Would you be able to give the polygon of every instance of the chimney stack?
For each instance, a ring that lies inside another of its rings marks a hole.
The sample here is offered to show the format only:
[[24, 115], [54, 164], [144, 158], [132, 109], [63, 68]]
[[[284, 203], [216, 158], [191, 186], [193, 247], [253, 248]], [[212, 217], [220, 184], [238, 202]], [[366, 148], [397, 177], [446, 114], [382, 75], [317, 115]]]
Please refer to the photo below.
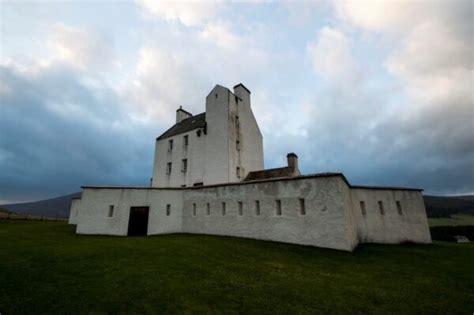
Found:
[[288, 153], [287, 156], [288, 167], [290, 168], [292, 172], [292, 176], [297, 176], [301, 175], [301, 174], [298, 167], [298, 157], [295, 153], [291, 152], [293, 153]]
[[242, 100], [245, 105], [250, 106], [250, 94], [251, 94], [250, 90], [245, 87], [241, 82], [233, 87], [234, 91], [234, 95], [235, 95]]
[[176, 123], [178, 123], [185, 119], [186, 119], [193, 116], [192, 114], [188, 112], [181, 108], [183, 107], [181, 105], [178, 110], [176, 112]]

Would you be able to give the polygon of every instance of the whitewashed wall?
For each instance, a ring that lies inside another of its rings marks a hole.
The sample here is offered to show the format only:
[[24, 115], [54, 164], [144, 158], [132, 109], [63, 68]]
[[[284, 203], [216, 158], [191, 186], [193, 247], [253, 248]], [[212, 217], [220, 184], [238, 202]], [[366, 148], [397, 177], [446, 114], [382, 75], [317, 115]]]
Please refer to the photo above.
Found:
[[[137, 207], [146, 206], [150, 207], [148, 230], [148, 234], [172, 233], [181, 232], [182, 206], [182, 190], [151, 189], [151, 188], [138, 189], [132, 188], [114, 189], [108, 188], [85, 188], [82, 195], [79, 213], [80, 213], [77, 223], [77, 233], [82, 234], [97, 234], [120, 235], [127, 235], [130, 210], [130, 207]], [[113, 217], [108, 217], [109, 205], [114, 205], [114, 213]], [[166, 205], [171, 204], [171, 212], [169, 216], [166, 215]]]
[[[230, 185], [189, 190], [184, 194], [183, 227], [184, 232], [204, 234], [226, 235], [284, 242], [347, 250], [352, 250], [357, 244], [357, 240], [348, 238], [347, 215], [349, 211], [344, 201], [343, 181], [341, 177], [327, 177], [263, 182], [250, 184]], [[300, 197], [305, 199], [306, 215], [300, 215]], [[276, 199], [281, 200], [282, 210], [281, 217], [276, 214]], [[261, 216], [256, 215], [255, 203], [257, 199], [260, 203]], [[238, 201], [243, 202], [243, 213], [239, 216]], [[226, 202], [226, 213], [222, 214], [222, 202]], [[210, 203], [211, 213], [207, 215], [207, 203]], [[194, 204], [196, 204], [196, 215], [194, 215]]]
[[[250, 95], [243, 87], [237, 87], [235, 95], [229, 92], [230, 97], [229, 102], [229, 182], [238, 182], [245, 178], [250, 171], [264, 170], [263, 153], [263, 138], [260, 131], [252, 111], [250, 103]], [[240, 177], [237, 177], [236, 167], [240, 167]], [[238, 94], [244, 99], [234, 97]], [[237, 141], [239, 141], [239, 151], [237, 148]]]
[[229, 125], [229, 105], [230, 91], [226, 88], [218, 85], [206, 96], [206, 115], [207, 129], [206, 150], [205, 154], [206, 158], [204, 184], [207, 185], [229, 182]]
[[[330, 176], [303, 176], [295, 178], [188, 188], [84, 188], [81, 201], [74, 201], [71, 213], [78, 210], [79, 215], [75, 220], [71, 214], [70, 223], [77, 222], [77, 233], [90, 234], [127, 235], [130, 207], [139, 206], [150, 206], [148, 234], [178, 233], [176, 232], [222, 235], [268, 240], [346, 250], [352, 250], [357, 244], [366, 242], [381, 243], [397, 243], [409, 241], [420, 243], [427, 243], [431, 242], [423, 200], [420, 191], [351, 188], [341, 175]], [[366, 206], [366, 215], [362, 214], [359, 201], [364, 201]], [[378, 200], [383, 201], [385, 213], [381, 214], [378, 205]], [[109, 205], [114, 205], [114, 214], [112, 218], [108, 217]], [[277, 214], [276, 199], [281, 201], [281, 215]], [[301, 214], [300, 199], [304, 199], [305, 207], [305, 214]], [[402, 208], [402, 215], [397, 212], [396, 201], [400, 201]], [[166, 215], [166, 204], [171, 206], [170, 216]], [[260, 216], [256, 211], [256, 200], [260, 205]], [[221, 204], [225, 202], [225, 215]], [[240, 214], [239, 202], [243, 203]]]
[[[153, 176], [153, 187], [180, 187], [184, 185], [191, 187], [195, 183], [204, 181], [206, 158], [205, 154], [207, 137], [203, 134], [198, 138], [196, 129], [192, 131], [161, 140], [156, 142], [154, 167]], [[187, 172], [182, 172], [182, 159], [188, 159]], [[172, 162], [172, 171], [170, 175], [166, 174], [167, 162]], [[168, 151], [168, 141], [173, 139], [173, 149]], [[184, 146], [184, 136], [188, 135], [188, 145]]]
[[81, 204], [81, 199], [76, 198], [71, 200], [71, 205], [68, 223], [71, 224], [77, 224], [77, 222], [79, 214], [80, 202]]
[[243, 173], [241, 178], [245, 178], [248, 173], [252, 171], [263, 170], [264, 166], [263, 138], [256, 119], [251, 108], [251, 98], [249, 93], [242, 87], [240, 86], [234, 89], [234, 93], [242, 98], [242, 101], [239, 100], [236, 106], [237, 115], [239, 115], [241, 143], [241, 153], [240, 151], [241, 164], [243, 168]]
[[[357, 231], [360, 242], [387, 243], [415, 242], [420, 243], [431, 243], [431, 238], [425, 208], [421, 191], [407, 190], [373, 189], [351, 188], [353, 213], [357, 221]], [[365, 201], [366, 213], [364, 216], [361, 210], [360, 201]], [[396, 201], [400, 201], [402, 209], [402, 215], [399, 214], [396, 206]], [[378, 201], [382, 201], [384, 208], [384, 215], [380, 212]]]
[[[250, 95], [244, 98], [245, 102], [240, 100], [227, 88], [217, 85], [209, 94], [206, 99], [206, 112], [207, 134], [202, 133], [199, 138], [195, 130], [161, 140], [156, 142], [152, 187], [180, 187], [184, 185], [191, 188], [195, 183], [202, 182], [206, 185], [234, 182], [238, 182], [245, 177], [248, 172], [263, 169], [263, 142], [261, 134], [250, 106]], [[181, 172], [182, 159], [188, 159], [188, 169], [186, 173]], [[172, 175], [166, 175], [167, 162], [172, 162]], [[183, 145], [184, 135], [188, 135], [189, 143], [187, 147]], [[236, 143], [238, 137], [241, 141], [240, 150], [238, 153]], [[237, 178], [236, 167], [241, 167], [241, 177]], [[173, 150], [168, 150], [169, 140], [173, 140]], [[238, 115], [240, 128], [236, 129], [236, 119]]]

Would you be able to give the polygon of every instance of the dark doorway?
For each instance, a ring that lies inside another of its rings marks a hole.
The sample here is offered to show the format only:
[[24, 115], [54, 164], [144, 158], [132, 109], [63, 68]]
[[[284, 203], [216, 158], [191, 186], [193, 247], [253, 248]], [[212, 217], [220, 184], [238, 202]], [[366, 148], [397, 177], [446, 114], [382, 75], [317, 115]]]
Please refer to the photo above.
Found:
[[136, 236], [147, 235], [148, 220], [149, 214], [149, 207], [130, 207], [130, 213], [128, 229], [128, 236]]

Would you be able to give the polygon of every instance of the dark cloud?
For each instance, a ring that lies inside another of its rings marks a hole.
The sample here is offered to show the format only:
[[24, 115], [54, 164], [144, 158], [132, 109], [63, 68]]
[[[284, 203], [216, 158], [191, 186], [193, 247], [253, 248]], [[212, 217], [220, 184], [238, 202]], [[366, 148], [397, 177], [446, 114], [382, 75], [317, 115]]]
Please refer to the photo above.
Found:
[[51, 68], [33, 75], [22, 74], [11, 68], [1, 66], [0, 71], [0, 80], [6, 88], [6, 92], [1, 95], [0, 136], [0, 199], [11, 200], [20, 200], [40, 198], [78, 191], [80, 186], [86, 184], [137, 184], [146, 185], [152, 169], [153, 140], [158, 130], [134, 123], [128, 117], [118, 98], [109, 88], [91, 89], [69, 70], [61, 67]]
[[[159, 123], [153, 127], [132, 121], [122, 100], [109, 88], [89, 85], [69, 68], [51, 67], [34, 74], [25, 74], [4, 66], [0, 68], [0, 81], [6, 88], [1, 97], [0, 116], [0, 199], [13, 200], [37, 199], [78, 191], [80, 186], [85, 184], [146, 185], [151, 174], [155, 136], [165, 129]], [[408, 112], [393, 110], [389, 116], [383, 107], [389, 96], [367, 90], [363, 85], [352, 88], [332, 86], [318, 89], [310, 119], [306, 136], [268, 133], [264, 134], [266, 167], [275, 167], [286, 163], [286, 153], [294, 151], [300, 156], [300, 166], [304, 173], [334, 171], [343, 171], [351, 182], [359, 184], [422, 187], [429, 193], [464, 193], [474, 191], [474, 154], [472, 109], [469, 100], [435, 106], [415, 108]]]
[[[413, 107], [407, 113], [407, 107], [382, 112], [379, 107], [388, 103], [389, 95], [385, 96], [363, 92], [368, 90], [362, 88], [361, 92], [349, 93], [343, 89], [322, 90], [317, 100], [309, 128], [309, 135], [304, 143], [298, 143], [299, 147], [303, 148], [301, 164], [306, 165], [306, 171], [342, 171], [354, 183], [360, 184], [419, 187], [425, 189], [426, 193], [447, 194], [472, 193], [474, 189], [474, 119], [471, 99], [447, 104], [440, 104], [417, 108]], [[305, 156], [311, 157], [310, 161]]]

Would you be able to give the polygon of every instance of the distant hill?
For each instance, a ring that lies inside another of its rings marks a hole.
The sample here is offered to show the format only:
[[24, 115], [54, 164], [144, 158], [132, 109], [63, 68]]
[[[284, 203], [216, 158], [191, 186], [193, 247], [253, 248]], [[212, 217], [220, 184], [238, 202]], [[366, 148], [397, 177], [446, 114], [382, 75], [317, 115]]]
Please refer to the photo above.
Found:
[[474, 195], [466, 195], [462, 196], [454, 196], [453, 198], [465, 200], [474, 201]]
[[68, 218], [72, 198], [76, 198], [81, 196], [80, 192], [71, 194], [55, 198], [38, 201], [34, 202], [0, 205], [0, 208], [7, 209], [14, 212], [21, 214], [27, 214], [35, 216], [42, 216], [50, 218]]
[[[68, 218], [72, 198], [76, 198], [81, 196], [80, 192], [75, 193], [55, 198], [33, 202], [2, 205], [0, 207], [17, 213], [34, 215], [39, 216], [43, 215], [46, 217], [55, 218], [56, 216], [59, 218]], [[453, 214], [464, 213], [474, 215], [474, 195], [462, 196], [451, 196], [447, 197], [424, 195], [424, 201], [428, 217], [434, 218], [439, 217], [449, 217]]]
[[434, 218], [439, 217], [449, 217], [454, 214], [464, 213], [469, 214], [474, 214], [474, 196], [448, 196], [450, 197], [433, 196], [426, 195], [424, 198], [425, 205], [428, 217]]

